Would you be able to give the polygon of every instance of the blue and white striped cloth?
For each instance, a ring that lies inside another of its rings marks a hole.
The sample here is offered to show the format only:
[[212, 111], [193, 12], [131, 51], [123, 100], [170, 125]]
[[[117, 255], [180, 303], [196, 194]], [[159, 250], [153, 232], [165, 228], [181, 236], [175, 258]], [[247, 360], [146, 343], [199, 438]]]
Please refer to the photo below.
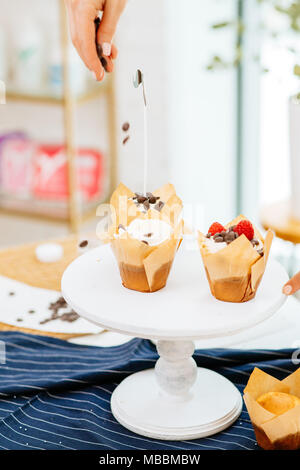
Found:
[[[244, 408], [240, 417], [235, 424], [225, 431], [211, 437], [197, 440], [172, 442], [155, 440], [136, 435], [123, 427], [115, 420], [110, 411], [110, 394], [122, 379], [133, 372], [153, 367], [157, 357], [156, 349], [149, 341], [136, 339], [117, 347], [103, 348], [73, 345], [56, 339], [13, 332], [0, 333], [0, 339], [6, 343], [6, 363], [0, 366], [0, 449], [77, 449], [106, 450], [116, 449], [129, 450], [196, 450], [213, 449], [224, 450], [228, 449], [253, 450], [258, 448], [247, 412]], [[291, 360], [292, 350], [257, 350], [251, 351], [223, 349], [206, 350], [196, 350], [194, 357], [198, 365], [215, 370], [227, 377], [242, 391], [255, 365], [281, 379], [296, 369]]]

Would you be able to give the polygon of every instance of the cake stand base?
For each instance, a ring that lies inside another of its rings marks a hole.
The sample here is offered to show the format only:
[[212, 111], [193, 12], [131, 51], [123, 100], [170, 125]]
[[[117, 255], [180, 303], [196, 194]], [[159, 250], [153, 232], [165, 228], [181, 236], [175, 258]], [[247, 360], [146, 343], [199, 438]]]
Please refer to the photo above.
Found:
[[111, 400], [111, 407], [114, 417], [126, 428], [140, 435], [165, 440], [182, 440], [193, 439], [210, 436], [227, 428], [239, 417], [242, 409], [242, 401], [241, 396], [236, 387], [227, 379], [213, 371], [198, 367], [196, 381], [186, 396], [175, 396], [163, 392], [159, 386], [154, 369], [138, 372], [126, 378], [114, 391]]

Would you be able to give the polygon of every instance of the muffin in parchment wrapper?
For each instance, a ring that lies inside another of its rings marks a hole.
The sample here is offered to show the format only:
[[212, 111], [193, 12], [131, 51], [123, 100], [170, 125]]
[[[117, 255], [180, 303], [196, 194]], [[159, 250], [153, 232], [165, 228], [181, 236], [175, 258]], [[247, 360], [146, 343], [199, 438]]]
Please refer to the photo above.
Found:
[[[253, 226], [256, 239], [262, 243], [264, 252], [263, 256], [260, 255], [245, 235], [241, 235], [232, 242], [222, 249], [214, 253], [210, 252], [206, 244], [207, 237], [198, 231], [198, 241], [200, 250], [211, 292], [215, 298], [223, 301], [240, 303], [245, 302], [254, 298], [266, 268], [269, 254], [273, 238], [273, 232], [269, 230], [264, 239], [257, 228]], [[237, 224], [242, 220], [247, 220], [245, 216], [240, 215], [225, 226], [226, 229]]]
[[[182, 203], [180, 199], [176, 194], [174, 187], [170, 184], [165, 185], [152, 194], [158, 196], [164, 204], [160, 211], [151, 208], [146, 213], [140, 212], [132, 199], [135, 194], [121, 183], [111, 197], [111, 203], [113, 212], [112, 223], [109, 228], [108, 235], [105, 241], [109, 241], [113, 252], [117, 260], [123, 285], [128, 288], [142, 292], [155, 292], [165, 286], [172, 266], [175, 255], [181, 243], [183, 234], [183, 221], [181, 217], [182, 207]], [[157, 219], [168, 223], [171, 227], [171, 234], [169, 238], [161, 243], [153, 246], [148, 245], [133, 237], [122, 227], [126, 228], [136, 218], [141, 219]]]
[[244, 392], [244, 400], [254, 429], [257, 442], [259, 446], [266, 450], [294, 450], [300, 448], [300, 404], [291, 408], [279, 415], [269, 411], [259, 404], [257, 401], [263, 394], [270, 392], [281, 392], [290, 394], [296, 397], [300, 398], [300, 368], [296, 371], [281, 381], [273, 377], [259, 369], [255, 368], [250, 377]]

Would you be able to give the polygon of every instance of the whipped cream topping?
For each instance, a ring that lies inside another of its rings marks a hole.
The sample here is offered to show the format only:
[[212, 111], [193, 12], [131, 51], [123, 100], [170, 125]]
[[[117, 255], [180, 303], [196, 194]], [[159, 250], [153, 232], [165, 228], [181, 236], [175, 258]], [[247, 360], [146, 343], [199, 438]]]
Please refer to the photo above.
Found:
[[151, 246], [155, 246], [162, 243], [170, 238], [173, 230], [171, 226], [166, 222], [161, 220], [155, 219], [141, 219], [137, 218], [132, 221], [127, 228], [128, 234], [132, 237]]

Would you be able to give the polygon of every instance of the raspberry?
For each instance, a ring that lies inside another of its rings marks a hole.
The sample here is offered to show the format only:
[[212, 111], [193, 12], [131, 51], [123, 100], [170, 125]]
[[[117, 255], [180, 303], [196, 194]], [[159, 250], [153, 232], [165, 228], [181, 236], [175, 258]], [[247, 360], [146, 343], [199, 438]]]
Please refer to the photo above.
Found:
[[254, 237], [254, 230], [252, 225], [250, 221], [246, 220], [242, 220], [235, 226], [234, 230], [239, 236], [243, 234], [251, 241]]
[[225, 229], [220, 223], [216, 222], [214, 222], [210, 227], [208, 231], [209, 234], [210, 232], [211, 236], [213, 236], [217, 233], [219, 233], [223, 231], [225, 231]]

